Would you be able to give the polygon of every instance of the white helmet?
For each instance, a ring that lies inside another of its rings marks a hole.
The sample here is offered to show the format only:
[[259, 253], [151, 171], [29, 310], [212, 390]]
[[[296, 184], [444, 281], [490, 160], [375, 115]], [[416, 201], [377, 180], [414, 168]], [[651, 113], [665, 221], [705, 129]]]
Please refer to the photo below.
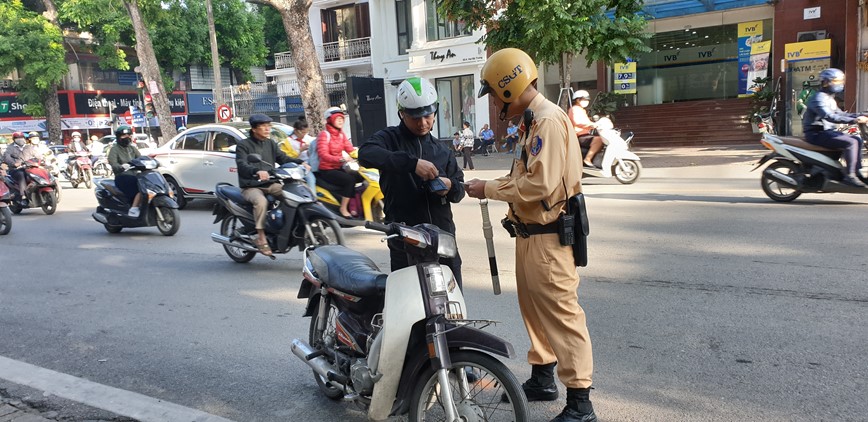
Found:
[[405, 80], [399, 85], [397, 95], [398, 109], [409, 116], [415, 118], [428, 116], [437, 112], [438, 101], [438, 95], [435, 88], [431, 82], [424, 78], [416, 77], [412, 77]]
[[81, 133], [77, 131], [73, 131], [75, 132], [72, 132], [71, 137], [75, 138], [76, 137], [82, 138], [81, 137]]
[[574, 101], [577, 99], [585, 99], [590, 100], [590, 95], [588, 91], [584, 90], [578, 90], [573, 93], [572, 97], [572, 101]]
[[324, 119], [328, 122], [330, 123], [329, 119], [336, 115], [345, 116], [346, 116], [346, 112], [339, 107], [334, 106], [329, 108], [325, 110], [324, 115]]

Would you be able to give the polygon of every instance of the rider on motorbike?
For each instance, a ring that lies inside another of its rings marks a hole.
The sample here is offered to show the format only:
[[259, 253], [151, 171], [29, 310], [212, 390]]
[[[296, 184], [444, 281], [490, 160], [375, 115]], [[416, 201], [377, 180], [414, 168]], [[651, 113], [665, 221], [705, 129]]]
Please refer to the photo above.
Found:
[[82, 141], [80, 132], [75, 131], [71, 135], [72, 139], [68, 147], [69, 154], [67, 160], [67, 173], [70, 177], [75, 178], [73, 174], [74, 167], [73, 164], [79, 156], [90, 156], [90, 153]]
[[129, 217], [135, 218], [139, 217], [140, 213], [139, 207], [142, 197], [138, 187], [138, 180], [129, 162], [141, 155], [137, 147], [131, 144], [132, 136], [132, 130], [129, 126], [121, 125], [115, 130], [116, 144], [110, 150], [108, 156], [108, 160], [115, 175], [115, 184], [124, 194], [128, 198], [134, 198], [131, 207], [128, 212]]
[[602, 137], [592, 135], [591, 132], [596, 126], [589, 118], [586, 110], [590, 103], [590, 94], [585, 90], [578, 90], [573, 94], [572, 99], [573, 104], [568, 113], [568, 115], [572, 123], [580, 144], [584, 147], [589, 147], [588, 152], [584, 158], [583, 162], [584, 166], [594, 168], [593, 159], [596, 154], [602, 149], [603, 143]]
[[14, 143], [7, 148], [3, 157], [3, 162], [9, 166], [12, 179], [17, 182], [21, 200], [26, 202], [25, 195], [26, 182], [25, 179], [25, 171], [22, 166], [27, 161], [40, 159], [37, 150], [33, 146], [26, 143], [25, 136], [22, 132], [15, 132], [12, 136]]
[[828, 148], [843, 150], [843, 156], [846, 162], [846, 172], [841, 181], [844, 184], [857, 187], [868, 187], [855, 174], [861, 167], [863, 140], [859, 137], [846, 134], [836, 130], [837, 124], [863, 124], [868, 123], [868, 117], [858, 114], [844, 112], [838, 108], [835, 94], [842, 92], [844, 88], [844, 72], [833, 67], [820, 72], [821, 89], [810, 98], [802, 121], [805, 140], [809, 143]]
[[327, 125], [317, 138], [316, 152], [320, 160], [319, 167], [316, 177], [337, 187], [336, 194], [341, 197], [339, 213], [345, 218], [353, 218], [348, 208], [350, 200], [355, 194], [355, 183], [362, 181], [362, 177], [356, 172], [350, 172], [344, 169], [347, 159], [343, 157], [343, 152], [350, 153], [354, 152], [354, 147], [347, 137], [343, 130], [346, 114], [340, 107], [330, 107], [325, 111], [324, 116]]

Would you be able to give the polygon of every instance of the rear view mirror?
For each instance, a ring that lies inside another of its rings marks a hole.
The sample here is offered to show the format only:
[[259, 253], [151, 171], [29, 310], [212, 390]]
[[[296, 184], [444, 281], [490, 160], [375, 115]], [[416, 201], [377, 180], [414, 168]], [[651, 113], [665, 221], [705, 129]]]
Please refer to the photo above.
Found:
[[261, 163], [262, 159], [261, 155], [257, 154], [251, 154], [247, 155], [247, 162], [250, 163], [256, 164], [257, 163]]

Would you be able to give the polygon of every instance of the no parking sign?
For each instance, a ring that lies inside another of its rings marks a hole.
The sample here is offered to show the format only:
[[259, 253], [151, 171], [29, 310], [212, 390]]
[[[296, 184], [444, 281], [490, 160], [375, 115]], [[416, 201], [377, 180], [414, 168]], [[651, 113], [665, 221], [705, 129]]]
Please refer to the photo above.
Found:
[[233, 116], [231, 108], [225, 104], [221, 104], [217, 109], [217, 116], [219, 121], [225, 123], [231, 120]]

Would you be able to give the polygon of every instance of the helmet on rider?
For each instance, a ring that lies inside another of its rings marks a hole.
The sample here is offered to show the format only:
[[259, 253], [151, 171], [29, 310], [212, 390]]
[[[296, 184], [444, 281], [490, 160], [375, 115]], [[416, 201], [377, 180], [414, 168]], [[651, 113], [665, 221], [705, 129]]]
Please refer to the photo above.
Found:
[[590, 95], [588, 91], [584, 90], [578, 90], [573, 93], [572, 97], [572, 101], [576, 101], [578, 99], [590, 100]]
[[431, 82], [424, 78], [416, 77], [412, 77], [405, 80], [399, 85], [397, 93], [398, 110], [409, 117], [416, 118], [425, 117], [436, 113], [438, 109], [438, 95], [435, 88]]
[[132, 127], [125, 125], [121, 125], [116, 128], [114, 133], [115, 135], [117, 144], [123, 147], [130, 145], [132, 132]]
[[340, 107], [329, 107], [324, 113], [324, 118], [329, 125], [333, 125], [334, 120], [340, 117], [345, 118], [346, 114]]
[[38, 132], [34, 131], [32, 131], [27, 135], [28, 141], [29, 141], [34, 144], [38, 144], [40, 136]]
[[513, 48], [505, 48], [493, 53], [487, 60], [481, 71], [481, 82], [482, 87], [478, 94], [478, 98], [491, 93], [505, 105], [499, 114], [501, 121], [506, 119], [509, 105], [517, 100], [527, 87], [534, 83], [538, 78], [538, 71], [536, 65], [528, 54], [521, 50]]
[[77, 131], [73, 131], [71, 135], [72, 138], [81, 138], [81, 133]]
[[24, 146], [26, 142], [24, 133], [20, 132], [15, 132], [12, 134], [13, 142], [20, 147]]
[[844, 72], [835, 68], [828, 68], [820, 72], [819, 78], [823, 87], [828, 87], [829, 91], [833, 93], [839, 93], [843, 91], [845, 79]]

